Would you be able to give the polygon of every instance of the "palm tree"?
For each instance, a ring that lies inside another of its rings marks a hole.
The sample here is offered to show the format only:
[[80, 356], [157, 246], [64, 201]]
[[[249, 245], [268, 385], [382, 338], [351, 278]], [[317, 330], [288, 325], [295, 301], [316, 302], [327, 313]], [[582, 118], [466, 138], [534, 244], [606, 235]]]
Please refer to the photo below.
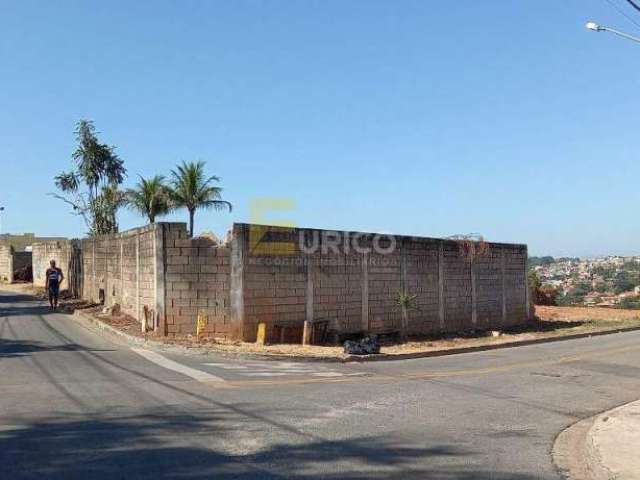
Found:
[[166, 215], [171, 209], [170, 192], [169, 188], [165, 185], [163, 176], [157, 175], [147, 179], [141, 176], [139, 181], [134, 189], [127, 190], [126, 195], [126, 202], [128, 207], [133, 210], [148, 218], [150, 223], [154, 223], [157, 216]]
[[202, 161], [184, 162], [171, 172], [172, 177], [171, 182], [171, 195], [173, 203], [175, 207], [183, 207], [187, 209], [189, 213], [189, 230], [191, 238], [194, 232], [194, 217], [197, 209], [232, 210], [232, 204], [221, 199], [222, 188], [212, 185], [217, 182], [221, 179], [215, 176], [206, 177], [204, 170], [205, 163]]

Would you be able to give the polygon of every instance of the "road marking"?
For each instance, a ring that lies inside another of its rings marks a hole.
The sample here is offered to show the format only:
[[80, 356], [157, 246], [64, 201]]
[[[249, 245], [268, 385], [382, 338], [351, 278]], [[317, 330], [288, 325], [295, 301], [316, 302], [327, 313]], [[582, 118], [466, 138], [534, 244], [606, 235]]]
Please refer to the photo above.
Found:
[[187, 366], [171, 360], [155, 352], [148, 350], [134, 347], [132, 350], [148, 360], [162, 367], [182, 374], [201, 382], [225, 382], [225, 380], [216, 376]]
[[229, 364], [213, 363], [203, 363], [203, 365], [208, 366], [209, 366], [231, 370], [243, 369], [247, 369], [248, 367], [244, 365], [233, 365]]

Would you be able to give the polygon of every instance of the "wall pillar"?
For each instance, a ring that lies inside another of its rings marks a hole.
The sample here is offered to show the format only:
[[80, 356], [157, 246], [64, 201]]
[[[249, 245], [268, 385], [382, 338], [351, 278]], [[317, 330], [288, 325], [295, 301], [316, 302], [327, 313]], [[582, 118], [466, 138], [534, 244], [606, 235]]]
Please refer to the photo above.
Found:
[[136, 261], [136, 319], [141, 322], [141, 329], [142, 333], [146, 333], [146, 321], [140, 313], [140, 233], [136, 231], [136, 250], [135, 248]]
[[528, 247], [524, 245], [524, 264], [523, 268], [524, 272], [524, 282], [525, 294], [524, 298], [525, 304], [525, 319], [530, 322], [531, 319], [530, 298], [530, 292], [528, 282], [527, 259], [528, 261]]
[[476, 265], [474, 257], [471, 257], [470, 264], [471, 288], [471, 304], [472, 308], [471, 321], [474, 328], [477, 324], [477, 295], [476, 278], [475, 265]]
[[154, 283], [155, 301], [153, 325], [154, 331], [159, 332], [163, 335], [166, 335], [166, 321], [165, 308], [166, 304], [165, 287], [165, 275], [166, 271], [165, 250], [164, 246], [165, 242], [165, 224], [154, 224], [154, 240], [153, 244], [155, 261], [154, 262]]
[[307, 322], [313, 323], [314, 319], [314, 273], [313, 258], [310, 254], [305, 257], [306, 263], [306, 284], [305, 307], [305, 317]]
[[232, 325], [231, 337], [243, 340], [249, 337], [244, 324], [245, 320], [244, 309], [244, 266], [246, 251], [246, 244], [248, 232], [244, 225], [234, 229], [231, 243], [230, 262], [230, 289], [229, 293], [230, 299], [230, 314]]
[[503, 327], [507, 322], [507, 313], [506, 290], [506, 254], [503, 246], [501, 249], [501, 294], [502, 306], [501, 315]]
[[369, 319], [369, 285], [368, 274], [369, 258], [369, 254], [365, 252], [362, 258], [362, 282], [361, 286], [362, 296], [361, 306], [362, 310], [362, 331], [368, 332], [370, 328]]
[[98, 297], [97, 293], [96, 272], [96, 240], [94, 235], [92, 242], [92, 282], [91, 297], [92, 301], [96, 301]]
[[[407, 260], [406, 243], [404, 237], [400, 237], [400, 282], [401, 280], [400, 290], [403, 295], [409, 295], [407, 277]], [[402, 306], [401, 319], [401, 335], [404, 339], [408, 334], [409, 327], [408, 322], [409, 309], [407, 305]]]
[[14, 268], [14, 252], [15, 254], [13, 247], [9, 247], [8, 266], [8, 282], [12, 284], [14, 280], [13, 276]]
[[110, 237], [106, 236], [104, 239], [105, 248], [104, 269], [104, 290], [105, 306], [110, 306], [113, 302], [112, 295], [110, 295], [108, 284], [109, 282], [109, 261], [108, 261], [110, 253]]
[[443, 331], [445, 330], [445, 309], [444, 286], [444, 242], [440, 240], [438, 248], [438, 292], [439, 322], [440, 330]]
[[120, 293], [121, 303], [124, 304], [124, 277], [123, 254], [123, 242], [122, 235], [119, 235], [119, 257], [120, 279]]

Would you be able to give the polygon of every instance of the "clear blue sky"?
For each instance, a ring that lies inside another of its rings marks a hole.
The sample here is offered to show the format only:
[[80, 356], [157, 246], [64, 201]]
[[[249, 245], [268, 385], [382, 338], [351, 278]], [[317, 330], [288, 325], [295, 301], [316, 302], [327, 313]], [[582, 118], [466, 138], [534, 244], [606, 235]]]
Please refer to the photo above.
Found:
[[[297, 209], [275, 217], [289, 218], [304, 226], [438, 236], [479, 231], [490, 240], [529, 243], [531, 254], [586, 255], [605, 253], [640, 254], [639, 187], [640, 45], [610, 35], [585, 31], [584, 22], [591, 19], [640, 34], [640, 30], [604, 0], [456, 1], [135, 1], [0, 1], [0, 204], [6, 205], [2, 231], [74, 236], [83, 234], [84, 224], [46, 194], [54, 190], [52, 176], [71, 165], [74, 123], [82, 118], [94, 120], [104, 142], [116, 145], [130, 173], [129, 185], [141, 174], [167, 173], [178, 160], [203, 159], [222, 180], [225, 198], [235, 205], [233, 213], [204, 212], [198, 215], [196, 229], [224, 232], [233, 222], [249, 220], [249, 200], [262, 197], [296, 199]], [[127, 211], [119, 217], [123, 230], [142, 222]], [[639, 23], [640, 15], [625, 6], [624, 0], [611, 0]], [[185, 212], [171, 217], [186, 220]]]

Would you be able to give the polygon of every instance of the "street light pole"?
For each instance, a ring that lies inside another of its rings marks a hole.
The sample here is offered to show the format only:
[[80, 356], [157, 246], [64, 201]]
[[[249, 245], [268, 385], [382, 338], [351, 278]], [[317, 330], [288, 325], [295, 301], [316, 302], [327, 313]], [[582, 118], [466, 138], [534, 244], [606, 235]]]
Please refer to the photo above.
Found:
[[6, 207], [0, 206], [0, 235], [2, 234], [2, 216], [1, 214], [4, 212], [5, 208]]
[[590, 30], [597, 32], [605, 31], [610, 32], [627, 39], [640, 43], [640, 38], [620, 31], [615, 29], [597, 24], [591, 21], [586, 23], [585, 27]]

